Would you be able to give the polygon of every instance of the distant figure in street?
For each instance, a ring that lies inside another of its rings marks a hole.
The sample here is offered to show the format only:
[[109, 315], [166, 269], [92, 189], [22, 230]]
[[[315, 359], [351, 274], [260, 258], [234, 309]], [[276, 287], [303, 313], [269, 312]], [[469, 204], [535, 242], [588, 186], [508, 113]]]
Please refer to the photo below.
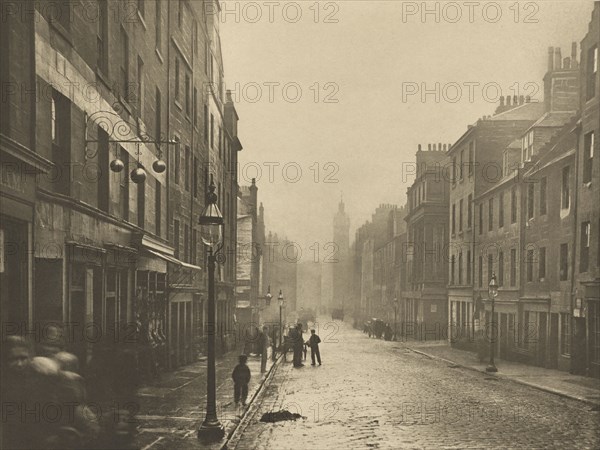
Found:
[[250, 380], [251, 376], [250, 370], [246, 364], [247, 360], [247, 355], [239, 355], [239, 363], [235, 367], [232, 374], [232, 378], [234, 382], [234, 400], [237, 407], [241, 399], [242, 406], [246, 406], [246, 402], [248, 394], [248, 384]]
[[301, 362], [302, 358], [303, 344], [304, 342], [302, 334], [302, 323], [298, 323], [296, 326], [296, 332], [294, 338], [293, 344], [294, 354], [294, 367], [302, 367], [305, 365]]
[[259, 341], [261, 357], [261, 373], [265, 373], [266, 371], [267, 358], [268, 354], [269, 343], [268, 326], [263, 326]]
[[310, 346], [311, 350], [311, 361], [312, 361], [311, 365], [315, 366], [315, 356], [320, 366], [321, 364], [321, 360], [319, 348], [319, 343], [321, 343], [320, 337], [316, 333], [315, 329], [311, 329], [311, 335], [308, 341], [308, 345]]

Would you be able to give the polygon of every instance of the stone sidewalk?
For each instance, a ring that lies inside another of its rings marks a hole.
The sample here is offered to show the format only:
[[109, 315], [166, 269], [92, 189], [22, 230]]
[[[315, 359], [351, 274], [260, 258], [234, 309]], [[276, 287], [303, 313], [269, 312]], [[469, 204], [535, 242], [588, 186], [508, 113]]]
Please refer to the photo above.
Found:
[[485, 371], [488, 360], [480, 363], [476, 353], [452, 348], [446, 341], [428, 342], [413, 342], [409, 341], [400, 344], [404, 347], [428, 357], [444, 361], [450, 364], [481, 372], [517, 382], [538, 389], [558, 395], [581, 401], [596, 406], [600, 406], [600, 379], [574, 375], [567, 372], [528, 365], [496, 358], [495, 363], [499, 371], [493, 375]]
[[[135, 441], [136, 448], [145, 450], [180, 449], [220, 449], [235, 429], [245, 414], [248, 407], [236, 407], [233, 401], [233, 384], [231, 373], [238, 360], [239, 351], [234, 350], [216, 361], [217, 390], [217, 415], [225, 430], [225, 436], [222, 441], [208, 445], [197, 439], [197, 430], [205, 417], [206, 399], [206, 376], [207, 370], [206, 359], [164, 374], [157, 380], [144, 386], [138, 390], [136, 408], [137, 435]], [[264, 382], [274, 364], [269, 354], [266, 373], [260, 374], [260, 356], [249, 356], [248, 363], [251, 373], [248, 400], [249, 405]]]

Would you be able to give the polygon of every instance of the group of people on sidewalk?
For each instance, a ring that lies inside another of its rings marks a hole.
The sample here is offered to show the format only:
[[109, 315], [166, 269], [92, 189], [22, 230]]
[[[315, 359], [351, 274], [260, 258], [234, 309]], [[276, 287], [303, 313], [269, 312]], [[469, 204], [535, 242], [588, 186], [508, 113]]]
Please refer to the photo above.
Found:
[[[293, 364], [295, 368], [303, 367], [302, 358], [303, 353], [306, 360], [306, 348], [310, 346], [312, 365], [322, 365], [319, 346], [321, 339], [316, 333], [316, 329], [311, 329], [311, 334], [306, 343], [303, 338], [303, 329], [301, 323], [297, 323], [295, 327], [290, 328], [288, 335], [293, 351]], [[234, 384], [234, 401], [237, 407], [241, 401], [242, 406], [246, 406], [248, 391], [248, 387], [251, 377], [251, 372], [247, 365], [248, 357], [245, 353], [238, 357], [238, 364], [233, 368], [232, 377]], [[258, 337], [258, 346], [261, 357], [261, 373], [265, 373], [268, 356], [268, 350], [270, 346], [268, 327], [264, 326]], [[284, 351], [287, 353], [287, 347]]]

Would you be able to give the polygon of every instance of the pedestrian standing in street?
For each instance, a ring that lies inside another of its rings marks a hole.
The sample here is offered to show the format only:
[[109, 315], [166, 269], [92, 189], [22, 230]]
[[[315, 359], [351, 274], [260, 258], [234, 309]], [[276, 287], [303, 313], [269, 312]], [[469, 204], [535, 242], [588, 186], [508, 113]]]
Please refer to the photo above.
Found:
[[308, 345], [310, 346], [311, 350], [311, 361], [312, 359], [311, 365], [315, 366], [315, 357], [319, 365], [321, 365], [321, 360], [319, 347], [319, 343], [321, 343], [320, 337], [316, 333], [315, 329], [311, 329], [311, 335], [308, 341]]
[[251, 376], [250, 370], [246, 364], [247, 360], [247, 355], [239, 355], [239, 363], [235, 367], [233, 371], [232, 376], [234, 383], [234, 400], [237, 407], [241, 399], [242, 406], [246, 406], [246, 402], [248, 394], [248, 384], [250, 380]]
[[303, 367], [304, 365], [302, 362], [302, 356], [303, 346], [304, 342], [302, 334], [302, 324], [298, 323], [296, 326], [296, 331], [295, 338], [293, 343], [294, 355], [294, 367]]
[[260, 341], [261, 363], [261, 373], [266, 373], [267, 356], [268, 358], [269, 341], [268, 328], [267, 326], [263, 326], [262, 332], [260, 336]]

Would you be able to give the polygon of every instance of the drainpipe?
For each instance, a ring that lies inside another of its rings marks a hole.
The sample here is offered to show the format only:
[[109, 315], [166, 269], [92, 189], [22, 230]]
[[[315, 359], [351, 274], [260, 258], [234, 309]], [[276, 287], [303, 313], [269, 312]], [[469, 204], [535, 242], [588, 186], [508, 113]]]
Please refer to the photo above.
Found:
[[[170, 59], [170, 44], [169, 44], [171, 33], [171, 8], [168, 7], [166, 32], [167, 38], [167, 47], [166, 51], [167, 65], [167, 87], [166, 91], [167, 103], [167, 136], [170, 140], [171, 132], [170, 120], [171, 116], [171, 93], [170, 76], [171, 72]], [[171, 325], [171, 313], [170, 300], [171, 290], [169, 286], [169, 279], [168, 262], [167, 269], [165, 290], [166, 302], [166, 316], [168, 333], [167, 346], [167, 365], [168, 369], [172, 369], [171, 356], [173, 332]], [[169, 226], [171, 222], [170, 187], [171, 183], [170, 176], [172, 169], [169, 164], [171, 160], [170, 155], [170, 146], [166, 145], [167, 155], [166, 187], [167, 217], [166, 229], [167, 233], [167, 242], [169, 239]]]
[[[572, 213], [573, 239], [571, 265], [571, 284], [569, 296], [570, 298], [570, 328], [571, 356], [571, 368], [570, 372], [573, 373], [574, 369], [573, 358], [574, 330], [575, 320], [573, 312], [574, 310], [574, 300], [576, 293], [575, 268], [577, 253], [578, 231], [577, 221], [578, 203], [578, 196], [577, 192], [579, 185], [579, 149], [581, 134], [581, 120], [579, 120], [572, 132], [576, 132], [576, 148], [574, 157], [575, 175], [574, 185], [572, 190], [573, 194], [573, 209]], [[587, 322], [587, 318], [585, 318], [586, 324], [585, 360], [585, 369], [588, 373], [589, 365], [589, 357], [588, 344], [589, 340]], [[583, 311], [583, 303], [582, 308]]]

